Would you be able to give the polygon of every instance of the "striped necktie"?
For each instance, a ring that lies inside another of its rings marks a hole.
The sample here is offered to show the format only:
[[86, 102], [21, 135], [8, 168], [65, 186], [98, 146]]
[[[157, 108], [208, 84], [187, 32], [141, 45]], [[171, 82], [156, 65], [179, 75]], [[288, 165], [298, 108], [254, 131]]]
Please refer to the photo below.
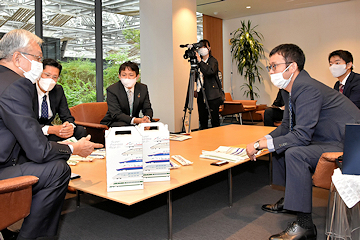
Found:
[[339, 87], [339, 91], [342, 95], [343, 94], [344, 86], [344, 85], [340, 83]]
[[130, 116], [132, 116], [133, 104], [133, 92], [130, 90], [128, 90], [127, 93], [127, 95], [129, 103], [130, 112]]

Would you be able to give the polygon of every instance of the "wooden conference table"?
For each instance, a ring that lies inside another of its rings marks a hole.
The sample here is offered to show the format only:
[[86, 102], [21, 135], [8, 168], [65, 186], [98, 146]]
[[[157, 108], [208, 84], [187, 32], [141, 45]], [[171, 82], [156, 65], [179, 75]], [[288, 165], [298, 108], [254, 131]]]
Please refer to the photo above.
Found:
[[[171, 190], [222, 171], [228, 170], [229, 191], [229, 203], [232, 207], [232, 177], [231, 168], [244, 162], [226, 164], [220, 167], [209, 165], [215, 160], [204, 159], [199, 157], [203, 149], [213, 151], [220, 146], [232, 146], [245, 147], [246, 144], [256, 140], [272, 131], [275, 128], [271, 127], [244, 125], [236, 125], [235, 124], [190, 133], [193, 138], [183, 141], [170, 141], [170, 155], [181, 155], [194, 163], [189, 166], [182, 166], [177, 169], [172, 169], [170, 173], [171, 181], [151, 182], [144, 183], [144, 190], [136, 190], [113, 192], [107, 192], [106, 181], [106, 167], [105, 160], [99, 159], [92, 162], [81, 162], [77, 165], [71, 167], [73, 173], [79, 174], [81, 178], [70, 181], [69, 186], [73, 187], [78, 190], [121, 203], [127, 205], [131, 205], [158, 195], [163, 193], [167, 193], [168, 203], [168, 238], [172, 240], [172, 207]], [[268, 154], [265, 151], [263, 155]], [[248, 158], [245, 162], [250, 160]]]

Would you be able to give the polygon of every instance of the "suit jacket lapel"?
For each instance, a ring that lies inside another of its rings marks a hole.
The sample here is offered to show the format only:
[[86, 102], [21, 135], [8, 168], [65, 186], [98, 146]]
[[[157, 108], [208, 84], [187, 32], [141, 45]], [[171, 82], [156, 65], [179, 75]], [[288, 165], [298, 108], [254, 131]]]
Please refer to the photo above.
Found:
[[50, 107], [53, 114], [57, 112], [55, 108], [55, 106], [58, 106], [58, 103], [56, 103], [56, 93], [55, 95], [54, 91], [50, 91], [49, 93], [49, 97]]
[[346, 96], [348, 96], [349, 92], [348, 93], [349, 89], [348, 91], [350, 84], [351, 86], [352, 80], [353, 82], [354, 76], [355, 76], [353, 72], [351, 70], [351, 72], [347, 80], [346, 79], [346, 83], [344, 87], [343, 94]]
[[134, 89], [134, 98], [133, 109], [133, 113], [137, 113], [138, 112], [137, 108], [138, 109], [140, 101], [140, 96], [141, 98], [140, 92], [139, 85], [140, 84], [136, 83]]
[[120, 99], [119, 99], [121, 107], [125, 110], [124, 113], [129, 115], [130, 113], [130, 109], [129, 102], [127, 97], [127, 93], [124, 86], [121, 82], [120, 80], [119, 82], [119, 86], [118, 91], [119, 89], [119, 93], [118, 95]]

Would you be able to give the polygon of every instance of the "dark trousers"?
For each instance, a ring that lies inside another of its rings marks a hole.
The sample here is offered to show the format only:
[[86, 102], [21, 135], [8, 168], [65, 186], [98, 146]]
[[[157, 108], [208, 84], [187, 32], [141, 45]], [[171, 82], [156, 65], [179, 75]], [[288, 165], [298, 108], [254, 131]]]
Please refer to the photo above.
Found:
[[[209, 116], [204, 99], [202, 92], [198, 92], [197, 100], [199, 117], [200, 126], [199, 129], [207, 129], [208, 127], [208, 122]], [[216, 98], [218, 99], [208, 100], [208, 101], [211, 117], [211, 123], [212, 127], [216, 127], [220, 126], [219, 112], [219, 108], [221, 103], [221, 98]]]
[[289, 210], [307, 213], [312, 213], [312, 175], [314, 172], [320, 157], [324, 152], [339, 152], [343, 151], [342, 147], [328, 144], [311, 144], [313, 145], [293, 147], [286, 150], [284, 153], [280, 154], [273, 153], [272, 163], [273, 169], [273, 184], [285, 186], [285, 197], [284, 208]]
[[[75, 130], [74, 128], [74, 132], [73, 136], [78, 140], [82, 138], [82, 137], [86, 137], [87, 133], [85, 128], [82, 126], [76, 126]], [[47, 137], [49, 141], [56, 141], [56, 142], [65, 140], [65, 139], [58, 136], [54, 134], [49, 134]]]
[[275, 126], [274, 123], [274, 122], [278, 121], [282, 121], [284, 111], [280, 109], [276, 108], [269, 108], [265, 110], [264, 115], [264, 126]]
[[32, 194], [33, 194], [31, 207], [29, 216], [25, 218], [20, 231], [19, 236], [20, 239], [35, 239], [38, 237], [51, 237], [56, 236], [61, 212], [70, 178], [71, 170], [65, 160], [55, 160], [53, 161], [39, 164], [32, 162], [28, 162], [21, 164], [0, 169], [0, 180], [19, 176], [32, 175], [38, 177], [39, 181], [33, 185]]

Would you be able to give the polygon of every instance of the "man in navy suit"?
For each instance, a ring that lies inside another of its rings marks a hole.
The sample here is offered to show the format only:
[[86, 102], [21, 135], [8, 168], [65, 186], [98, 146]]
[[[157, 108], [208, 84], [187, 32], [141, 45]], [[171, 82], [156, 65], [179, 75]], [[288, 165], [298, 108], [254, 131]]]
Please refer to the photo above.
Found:
[[[35, 83], [42, 73], [42, 53], [41, 48], [42, 40], [34, 34], [22, 29], [17, 29], [6, 33], [0, 41], [0, 163], [0, 180], [21, 176], [30, 175], [38, 177], [39, 181], [33, 185], [32, 194], [33, 194], [30, 213], [24, 220], [17, 240], [34, 239], [42, 237], [52, 238], [56, 235], [61, 211], [69, 180], [71, 171], [66, 161], [73, 153], [84, 157], [89, 155], [96, 148], [102, 147], [102, 144], [95, 144], [89, 141], [90, 136], [81, 139], [75, 143], [65, 143], [61, 144], [50, 141], [44, 136], [33, 110], [33, 99], [35, 95]], [[25, 155], [20, 158], [20, 152]]]
[[[74, 123], [75, 119], [71, 114], [69, 109], [64, 91], [61, 85], [56, 84], [60, 76], [62, 68], [61, 64], [52, 59], [43, 59], [43, 72], [36, 84], [36, 96], [34, 99], [34, 110], [38, 117], [38, 121], [42, 128], [44, 135], [51, 141], [61, 141], [73, 136], [77, 139], [80, 139], [86, 136], [86, 131], [84, 127], [78, 126]], [[52, 122], [55, 117], [57, 113], [62, 123], [61, 125], [53, 125]]]
[[328, 58], [330, 67], [329, 68], [333, 76], [339, 80], [334, 84], [334, 89], [345, 95], [347, 97], [360, 109], [360, 74], [355, 73], [351, 70], [353, 70], [353, 57], [351, 53], [345, 50], [336, 50], [329, 54]]
[[[146, 85], [138, 82], [137, 81], [139, 77], [139, 69], [136, 63], [135, 63], [129, 61], [122, 64], [119, 69], [119, 81], [107, 88], [107, 98], [108, 110], [105, 116], [100, 123], [110, 126], [108, 127], [116, 127], [133, 125], [141, 123], [150, 123], [153, 116], [153, 112], [150, 101], [148, 89]], [[143, 117], [139, 118], [140, 110], [142, 111]]]
[[268, 135], [254, 142], [247, 145], [247, 153], [251, 160], [255, 160], [255, 154], [259, 149], [268, 148], [273, 154], [273, 183], [285, 186], [285, 198], [274, 204], [269, 204], [262, 206], [263, 210], [276, 213], [288, 210], [297, 213], [297, 219], [281, 233], [271, 236], [270, 240], [311, 239], [316, 239], [317, 233], [312, 220], [312, 174], [322, 153], [327, 152], [339, 152], [343, 151], [345, 124], [350, 123], [360, 123], [360, 111], [348, 98], [333, 89], [314, 79], [304, 70], [305, 56], [302, 50], [294, 44], [282, 44], [273, 49], [270, 53], [270, 66], [267, 67], [273, 84], [283, 90], [283, 96], [285, 107], [282, 124]]

